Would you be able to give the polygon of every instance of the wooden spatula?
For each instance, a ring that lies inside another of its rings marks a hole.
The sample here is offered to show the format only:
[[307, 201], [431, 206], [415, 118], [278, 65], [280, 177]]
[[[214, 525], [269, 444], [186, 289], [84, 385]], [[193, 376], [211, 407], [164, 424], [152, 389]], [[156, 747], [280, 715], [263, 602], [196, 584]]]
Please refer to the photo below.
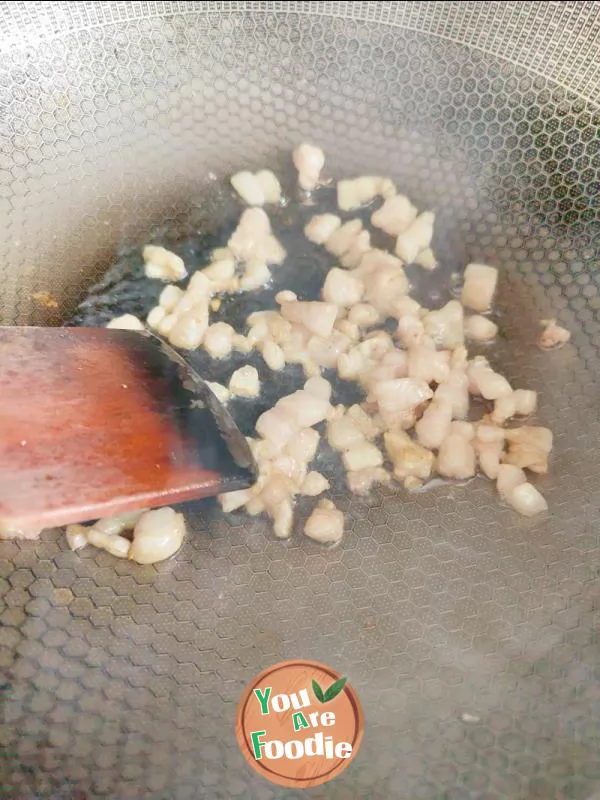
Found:
[[112, 516], [126, 511], [195, 499], [252, 485], [256, 467], [247, 443], [230, 416], [203, 381], [175, 351], [151, 333], [91, 328], [0, 327], [0, 531], [30, 535], [42, 528]]

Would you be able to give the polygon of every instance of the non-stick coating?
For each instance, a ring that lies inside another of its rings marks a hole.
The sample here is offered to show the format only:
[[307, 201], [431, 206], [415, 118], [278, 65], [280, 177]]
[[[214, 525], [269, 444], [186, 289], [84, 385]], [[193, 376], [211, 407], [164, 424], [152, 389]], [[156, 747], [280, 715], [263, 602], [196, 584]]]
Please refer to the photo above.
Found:
[[[210, 503], [190, 512], [190, 536], [175, 560], [153, 568], [131, 565], [90, 549], [74, 555], [59, 532], [45, 532], [40, 542], [0, 544], [0, 652], [3, 736], [1, 798], [162, 798], [359, 798], [417, 800], [586, 800], [600, 789], [599, 595], [600, 421], [599, 409], [600, 319], [598, 236], [600, 10], [591, 3], [82, 3], [0, 4], [0, 99], [1, 320], [5, 323], [62, 322], [113, 262], [139, 264], [137, 245], [148, 238], [197, 237], [197, 254], [222, 228], [209, 194], [233, 168], [275, 165], [290, 187], [289, 150], [306, 137], [324, 146], [331, 175], [387, 174], [421, 207], [437, 211], [436, 249], [444, 256], [444, 275], [476, 258], [501, 268], [501, 341], [492, 356], [513, 383], [540, 391], [539, 418], [556, 432], [551, 473], [540, 481], [551, 513], [529, 521], [498, 505], [492, 485], [478, 478], [465, 487], [443, 484], [420, 495], [385, 489], [365, 498], [350, 497], [338, 483], [333, 497], [346, 514], [347, 530], [341, 547], [326, 551], [297, 532], [287, 544], [275, 540], [262, 518], [222, 517]], [[283, 658], [321, 659], [350, 678], [365, 710], [366, 736], [356, 761], [333, 784], [303, 793], [274, 788], [249, 772], [234, 740], [236, 701], [253, 675]], [[535, 347], [538, 319], [556, 315], [573, 333], [571, 345], [545, 354]]]

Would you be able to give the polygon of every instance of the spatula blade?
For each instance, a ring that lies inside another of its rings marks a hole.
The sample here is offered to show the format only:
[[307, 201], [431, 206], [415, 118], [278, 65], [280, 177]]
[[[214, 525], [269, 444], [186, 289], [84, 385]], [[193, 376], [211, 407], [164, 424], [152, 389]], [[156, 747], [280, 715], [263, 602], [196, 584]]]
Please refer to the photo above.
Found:
[[149, 333], [97, 328], [56, 328], [0, 327], [0, 531], [30, 533], [42, 528], [95, 519], [145, 507], [152, 507], [208, 496], [252, 485], [256, 467], [247, 443], [230, 416], [199, 377], [173, 349]]

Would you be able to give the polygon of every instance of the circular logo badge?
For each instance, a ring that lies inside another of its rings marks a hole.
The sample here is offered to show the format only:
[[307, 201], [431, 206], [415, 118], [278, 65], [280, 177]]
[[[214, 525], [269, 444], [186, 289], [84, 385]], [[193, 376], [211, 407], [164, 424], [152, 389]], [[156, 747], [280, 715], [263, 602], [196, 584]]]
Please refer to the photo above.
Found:
[[239, 704], [236, 723], [236, 736], [243, 755], [251, 766], [266, 779], [281, 786], [296, 788], [307, 788], [322, 784], [334, 778], [347, 767], [358, 751], [364, 733], [364, 720], [361, 707], [355, 692], [343, 675], [317, 661], [295, 660], [281, 662], [260, 673], [245, 691]]

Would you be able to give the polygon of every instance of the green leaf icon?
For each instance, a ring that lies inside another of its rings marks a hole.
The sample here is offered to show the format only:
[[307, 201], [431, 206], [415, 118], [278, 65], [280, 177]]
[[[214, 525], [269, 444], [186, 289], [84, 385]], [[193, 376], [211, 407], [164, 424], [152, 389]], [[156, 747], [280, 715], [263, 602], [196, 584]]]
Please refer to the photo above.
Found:
[[316, 698], [322, 703], [325, 702], [323, 690], [322, 690], [317, 681], [313, 679], [312, 682], [312, 688]]
[[324, 693], [324, 700], [321, 702], [328, 702], [334, 699], [343, 689], [347, 681], [347, 677], [342, 677], [334, 682]]

